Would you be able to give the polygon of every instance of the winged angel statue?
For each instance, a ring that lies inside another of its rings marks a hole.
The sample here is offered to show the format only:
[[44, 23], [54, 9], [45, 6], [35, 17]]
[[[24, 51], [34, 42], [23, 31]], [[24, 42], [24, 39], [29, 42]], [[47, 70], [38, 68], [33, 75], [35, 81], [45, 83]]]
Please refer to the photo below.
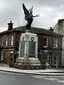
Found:
[[24, 11], [25, 17], [25, 19], [27, 22], [26, 28], [29, 29], [31, 28], [31, 24], [33, 20], [33, 17], [38, 17], [39, 15], [38, 14], [35, 16], [33, 16], [32, 12], [33, 14], [33, 5], [32, 8], [28, 10], [25, 6], [23, 2], [22, 6]]

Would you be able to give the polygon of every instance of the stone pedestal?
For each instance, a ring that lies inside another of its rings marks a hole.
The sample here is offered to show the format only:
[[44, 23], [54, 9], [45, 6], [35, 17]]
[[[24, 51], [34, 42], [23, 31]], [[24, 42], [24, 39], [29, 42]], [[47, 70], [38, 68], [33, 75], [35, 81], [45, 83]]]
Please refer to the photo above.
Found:
[[21, 34], [19, 46], [19, 56], [16, 60], [17, 63], [21, 63], [21, 65], [25, 65], [36, 66], [41, 66], [40, 62], [38, 58], [38, 38], [36, 34], [32, 33], [29, 32], [29, 31], [25, 31], [27, 32]]

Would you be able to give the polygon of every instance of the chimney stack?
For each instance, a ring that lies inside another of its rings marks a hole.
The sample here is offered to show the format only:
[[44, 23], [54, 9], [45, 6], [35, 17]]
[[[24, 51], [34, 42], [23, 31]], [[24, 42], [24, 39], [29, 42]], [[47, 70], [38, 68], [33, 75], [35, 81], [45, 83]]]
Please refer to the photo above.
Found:
[[64, 19], [59, 19], [58, 22], [59, 29], [60, 27], [61, 29], [64, 25]]
[[8, 30], [12, 30], [13, 28], [13, 24], [11, 20], [9, 24], [8, 22]]
[[54, 31], [52, 27], [50, 27], [49, 31], [53, 32]]
[[64, 22], [64, 19], [60, 19], [59, 18], [58, 23], [60, 23]]

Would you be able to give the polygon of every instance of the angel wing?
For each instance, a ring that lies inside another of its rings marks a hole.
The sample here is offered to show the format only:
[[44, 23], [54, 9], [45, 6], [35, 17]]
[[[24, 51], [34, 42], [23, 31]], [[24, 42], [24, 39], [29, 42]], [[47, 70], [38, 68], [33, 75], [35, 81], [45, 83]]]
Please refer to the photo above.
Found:
[[29, 9], [29, 13], [32, 13], [33, 12], [33, 8], [35, 6], [32, 6], [32, 8]]
[[23, 2], [22, 6], [23, 6], [24, 13], [26, 17], [30, 15], [29, 12], [25, 6]]

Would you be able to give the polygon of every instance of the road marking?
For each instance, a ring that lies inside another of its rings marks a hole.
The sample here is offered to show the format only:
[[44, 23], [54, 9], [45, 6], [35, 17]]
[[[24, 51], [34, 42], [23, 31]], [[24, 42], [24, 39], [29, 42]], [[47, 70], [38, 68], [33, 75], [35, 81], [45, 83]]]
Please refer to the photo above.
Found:
[[[49, 76], [44, 76], [36, 75], [32, 75], [32, 77], [37, 78], [42, 78], [47, 80], [54, 81], [61, 83], [64, 83], [64, 80], [60, 80], [56, 78], [55, 79], [53, 75], [53, 77]], [[62, 77], [64, 76], [59, 76]], [[56, 77], [57, 77], [57, 76], [56, 75]]]
[[[64, 77], [64, 76], [53, 76], [54, 77], [58, 77], [56, 78], [61, 77], [62, 78], [63, 77]], [[48, 76], [48, 77], [52, 77], [50, 76]], [[46, 77], [47, 77], [47, 76], [46, 76]]]
[[44, 79], [49, 80], [54, 81], [58, 79], [54, 78], [48, 78], [50, 77]]
[[57, 82], [64, 83], [64, 80], [57, 80]]
[[4, 74], [2, 73], [8, 74], [19, 75], [25, 75], [23, 74], [18, 73], [8, 72], [0, 71], [0, 73]]
[[37, 78], [44, 78], [44, 76], [36, 75], [32, 75], [32, 77]]

